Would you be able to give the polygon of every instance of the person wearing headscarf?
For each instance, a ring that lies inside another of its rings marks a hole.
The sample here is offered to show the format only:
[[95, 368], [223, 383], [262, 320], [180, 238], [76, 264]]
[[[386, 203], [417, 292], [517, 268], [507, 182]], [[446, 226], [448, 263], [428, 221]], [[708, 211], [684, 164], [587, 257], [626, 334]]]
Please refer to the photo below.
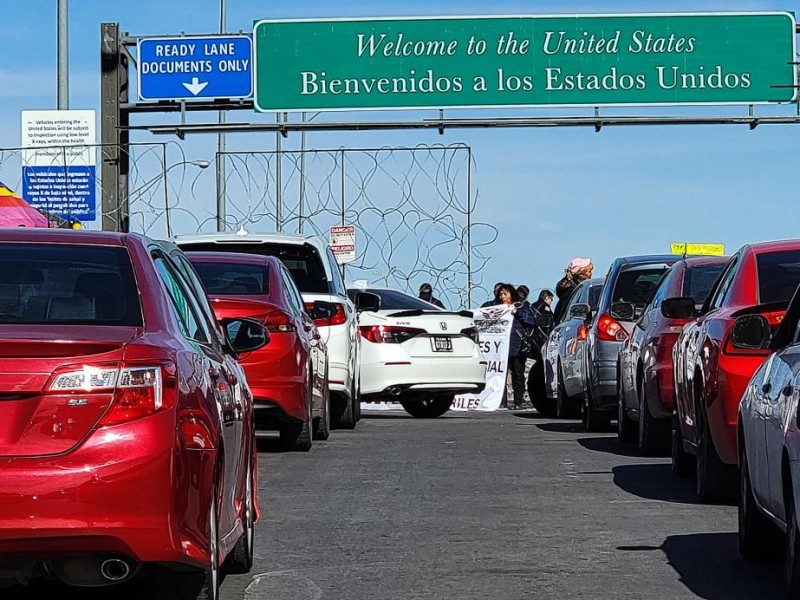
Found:
[[423, 300], [440, 308], [444, 309], [444, 306], [442, 302], [433, 296], [433, 292], [432, 287], [430, 283], [423, 283], [419, 289], [419, 299]]
[[593, 273], [594, 266], [589, 258], [575, 258], [570, 261], [565, 271], [565, 274], [556, 286], [556, 294], [558, 298], [558, 303], [555, 310], [555, 320], [558, 320], [574, 291], [580, 283], [591, 278]]

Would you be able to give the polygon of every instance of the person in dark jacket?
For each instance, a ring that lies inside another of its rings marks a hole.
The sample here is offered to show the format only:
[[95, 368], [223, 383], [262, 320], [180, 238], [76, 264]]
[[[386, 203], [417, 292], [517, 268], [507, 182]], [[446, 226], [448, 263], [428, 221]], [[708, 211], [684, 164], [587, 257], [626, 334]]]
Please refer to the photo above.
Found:
[[[535, 327], [535, 319], [527, 304], [520, 301], [517, 290], [510, 284], [502, 284], [496, 288], [495, 300], [489, 305], [497, 305], [502, 304], [513, 305], [513, 320], [509, 343], [508, 367], [511, 379], [514, 401], [514, 408], [522, 408], [525, 390], [525, 367], [526, 355], [522, 352], [523, 340], [526, 336], [527, 330]], [[505, 389], [500, 408], [508, 409], [507, 388]]]
[[432, 287], [430, 283], [423, 283], [419, 289], [419, 299], [423, 300], [438, 307], [443, 309], [445, 308], [442, 302], [433, 296], [433, 292]]

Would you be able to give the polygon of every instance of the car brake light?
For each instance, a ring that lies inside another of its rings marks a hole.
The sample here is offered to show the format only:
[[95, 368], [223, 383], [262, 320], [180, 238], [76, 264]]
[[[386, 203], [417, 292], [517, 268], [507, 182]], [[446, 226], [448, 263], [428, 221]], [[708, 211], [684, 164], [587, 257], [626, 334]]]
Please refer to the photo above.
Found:
[[477, 344], [479, 343], [479, 335], [478, 331], [476, 327], [464, 328], [466, 329], [461, 330], [461, 335], [462, 335], [470, 339]]
[[597, 335], [598, 339], [606, 341], [623, 341], [628, 338], [627, 333], [621, 324], [617, 320], [606, 314], [602, 314], [598, 319], [597, 330]]
[[293, 332], [297, 330], [291, 316], [282, 312], [275, 312], [267, 314], [264, 320], [267, 330], [271, 332]]
[[[341, 325], [347, 323], [347, 314], [344, 305], [339, 303], [331, 303], [334, 308], [335, 306], [336, 312], [330, 317], [325, 317], [314, 319], [314, 324], [319, 327]], [[309, 303], [305, 303], [306, 308], [310, 313], [314, 306], [313, 302]]]
[[580, 324], [577, 330], [577, 340], [580, 341], [585, 341], [588, 337], [588, 329], [584, 324]]
[[[164, 393], [164, 380], [161, 366], [94, 367], [88, 365], [78, 369], [70, 369], [55, 375], [46, 390], [57, 393], [114, 393], [110, 407], [100, 422], [99, 426], [115, 425], [151, 415], [171, 406], [170, 395]], [[167, 382], [170, 387], [174, 387], [174, 364], [163, 365], [167, 372]]]
[[362, 337], [373, 343], [402, 343], [416, 336], [425, 334], [426, 330], [406, 327], [380, 325], [378, 326], [363, 326], [359, 327], [359, 331]]

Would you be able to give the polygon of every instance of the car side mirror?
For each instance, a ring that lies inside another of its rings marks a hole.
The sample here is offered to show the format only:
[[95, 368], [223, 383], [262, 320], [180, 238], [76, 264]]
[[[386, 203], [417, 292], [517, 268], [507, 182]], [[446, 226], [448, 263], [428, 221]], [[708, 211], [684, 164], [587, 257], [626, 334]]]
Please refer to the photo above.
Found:
[[591, 313], [591, 308], [589, 304], [583, 303], [579, 303], [570, 307], [568, 314], [569, 319], [576, 319], [587, 320]]
[[308, 312], [312, 319], [316, 320], [319, 319], [323, 319], [327, 320], [333, 318], [337, 311], [336, 305], [332, 303], [324, 301], [316, 300]]
[[223, 319], [223, 324], [228, 342], [231, 349], [238, 354], [255, 351], [267, 345], [270, 341], [270, 334], [264, 325], [256, 320], [244, 318]]
[[378, 295], [367, 292], [360, 292], [355, 295], [355, 299], [354, 301], [357, 311], [362, 312], [376, 312], [380, 309], [381, 299]]
[[545, 313], [535, 317], [536, 323], [537, 326], [543, 329], [548, 329], [552, 327], [554, 320], [554, 316], [550, 313]]
[[696, 307], [694, 299], [687, 297], [677, 297], [664, 300], [661, 305], [661, 312], [664, 317], [671, 319], [690, 319], [696, 316]]
[[623, 321], [630, 321], [634, 320], [636, 312], [636, 308], [634, 304], [630, 302], [612, 302], [609, 313], [615, 319]]
[[771, 340], [772, 334], [768, 320], [762, 315], [744, 315], [735, 320], [731, 333], [731, 343], [734, 348], [760, 350], [767, 349]]

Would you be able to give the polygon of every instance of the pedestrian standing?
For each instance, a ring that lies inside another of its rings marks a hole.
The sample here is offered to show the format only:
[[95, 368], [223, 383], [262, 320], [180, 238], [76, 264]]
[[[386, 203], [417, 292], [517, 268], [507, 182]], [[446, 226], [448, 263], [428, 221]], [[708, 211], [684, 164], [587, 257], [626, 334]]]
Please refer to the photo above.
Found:
[[444, 306], [442, 302], [433, 296], [433, 291], [431, 283], [423, 283], [419, 289], [419, 299], [423, 300], [440, 308], [444, 309]]

